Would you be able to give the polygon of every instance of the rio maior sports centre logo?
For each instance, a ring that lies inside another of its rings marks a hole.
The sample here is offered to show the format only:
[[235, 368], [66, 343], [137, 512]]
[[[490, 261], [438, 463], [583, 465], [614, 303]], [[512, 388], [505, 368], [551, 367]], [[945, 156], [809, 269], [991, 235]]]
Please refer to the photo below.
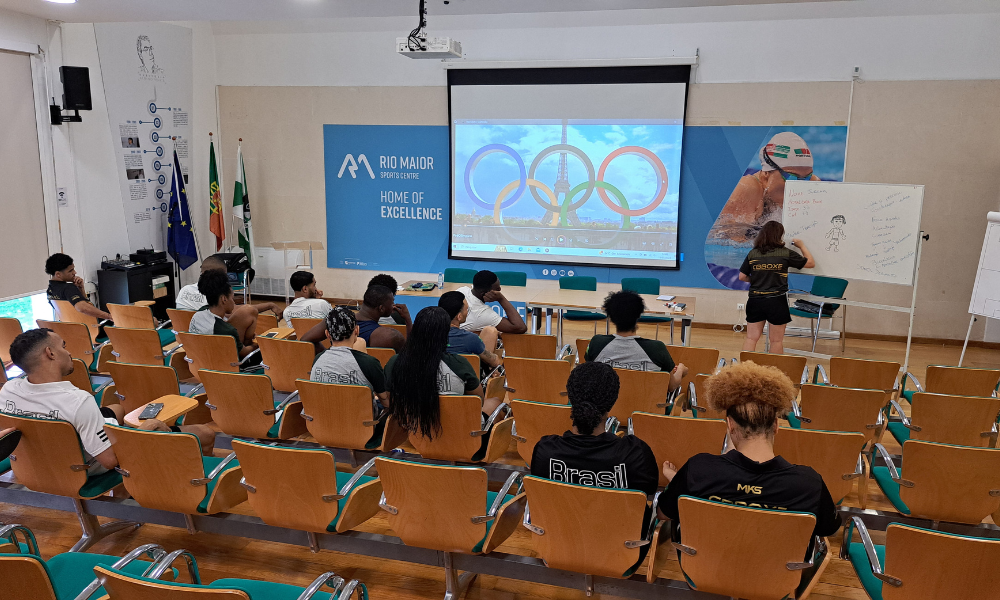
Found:
[[365, 155], [360, 153], [356, 161], [352, 154], [348, 153], [345, 157], [337, 177], [341, 179], [346, 169], [349, 173], [352, 179], [357, 177], [356, 172], [359, 168], [359, 164], [365, 167], [371, 179], [375, 179], [375, 176], [371, 167]]

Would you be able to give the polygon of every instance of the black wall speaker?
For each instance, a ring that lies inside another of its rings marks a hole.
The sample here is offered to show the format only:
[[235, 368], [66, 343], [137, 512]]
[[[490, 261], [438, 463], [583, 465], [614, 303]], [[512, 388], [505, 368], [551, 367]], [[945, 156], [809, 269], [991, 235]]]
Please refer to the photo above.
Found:
[[91, 89], [89, 75], [89, 68], [85, 67], [61, 66], [60, 75], [63, 86], [63, 110], [92, 110]]

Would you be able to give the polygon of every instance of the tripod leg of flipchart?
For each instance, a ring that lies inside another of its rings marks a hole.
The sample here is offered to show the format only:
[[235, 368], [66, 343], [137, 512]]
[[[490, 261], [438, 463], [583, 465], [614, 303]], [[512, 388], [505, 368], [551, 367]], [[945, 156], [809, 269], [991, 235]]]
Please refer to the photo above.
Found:
[[970, 320], [969, 325], [965, 339], [963, 345], [962, 350], [959, 361], [957, 366], [961, 367], [963, 363], [967, 347], [968, 342], [971, 334], [971, 330], [976, 319], [976, 315], [970, 315]]

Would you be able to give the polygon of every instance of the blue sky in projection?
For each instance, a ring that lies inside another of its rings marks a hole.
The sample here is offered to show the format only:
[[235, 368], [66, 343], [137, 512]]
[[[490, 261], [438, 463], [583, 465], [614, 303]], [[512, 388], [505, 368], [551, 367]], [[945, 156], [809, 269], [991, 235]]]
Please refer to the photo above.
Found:
[[[665, 166], [668, 174], [667, 195], [659, 206], [644, 218], [650, 220], [676, 221], [677, 215], [681, 149], [683, 129], [680, 125], [569, 124], [567, 131], [567, 143], [580, 149], [590, 158], [596, 175], [606, 157], [616, 149], [626, 146], [638, 146], [653, 152]], [[518, 153], [527, 171], [535, 157], [547, 147], [561, 143], [562, 128], [561, 124], [458, 124], [455, 128], [455, 208], [458, 213], [469, 214], [474, 209], [478, 215], [491, 212], [473, 203], [466, 190], [465, 181], [466, 168], [471, 156], [482, 147], [491, 144], [504, 144]], [[607, 168], [604, 180], [621, 190], [632, 210], [648, 205], [656, 190], [656, 171], [644, 157], [626, 154], [615, 158]], [[472, 176], [473, 184], [480, 197], [492, 206], [501, 190], [510, 183], [518, 179], [518, 167], [513, 158], [498, 152], [482, 157]], [[540, 219], [546, 214], [527, 190], [517, 202], [503, 211], [504, 216]], [[619, 220], [621, 216], [606, 207], [595, 191], [586, 204], [576, 210], [579, 218]], [[542, 159], [534, 178], [553, 189], [557, 176], [560, 153], [554, 153]], [[567, 155], [569, 187], [588, 181], [587, 169], [579, 158], [571, 153]]]

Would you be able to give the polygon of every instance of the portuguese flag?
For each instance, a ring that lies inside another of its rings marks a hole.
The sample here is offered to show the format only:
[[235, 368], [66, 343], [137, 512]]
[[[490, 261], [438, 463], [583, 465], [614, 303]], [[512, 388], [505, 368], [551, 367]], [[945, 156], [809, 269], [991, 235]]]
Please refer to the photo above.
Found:
[[222, 212], [221, 195], [218, 178], [218, 173], [213, 143], [210, 139], [210, 160], [209, 171], [210, 203], [210, 230], [216, 238], [216, 246], [217, 251], [222, 249], [225, 236], [225, 226]]

